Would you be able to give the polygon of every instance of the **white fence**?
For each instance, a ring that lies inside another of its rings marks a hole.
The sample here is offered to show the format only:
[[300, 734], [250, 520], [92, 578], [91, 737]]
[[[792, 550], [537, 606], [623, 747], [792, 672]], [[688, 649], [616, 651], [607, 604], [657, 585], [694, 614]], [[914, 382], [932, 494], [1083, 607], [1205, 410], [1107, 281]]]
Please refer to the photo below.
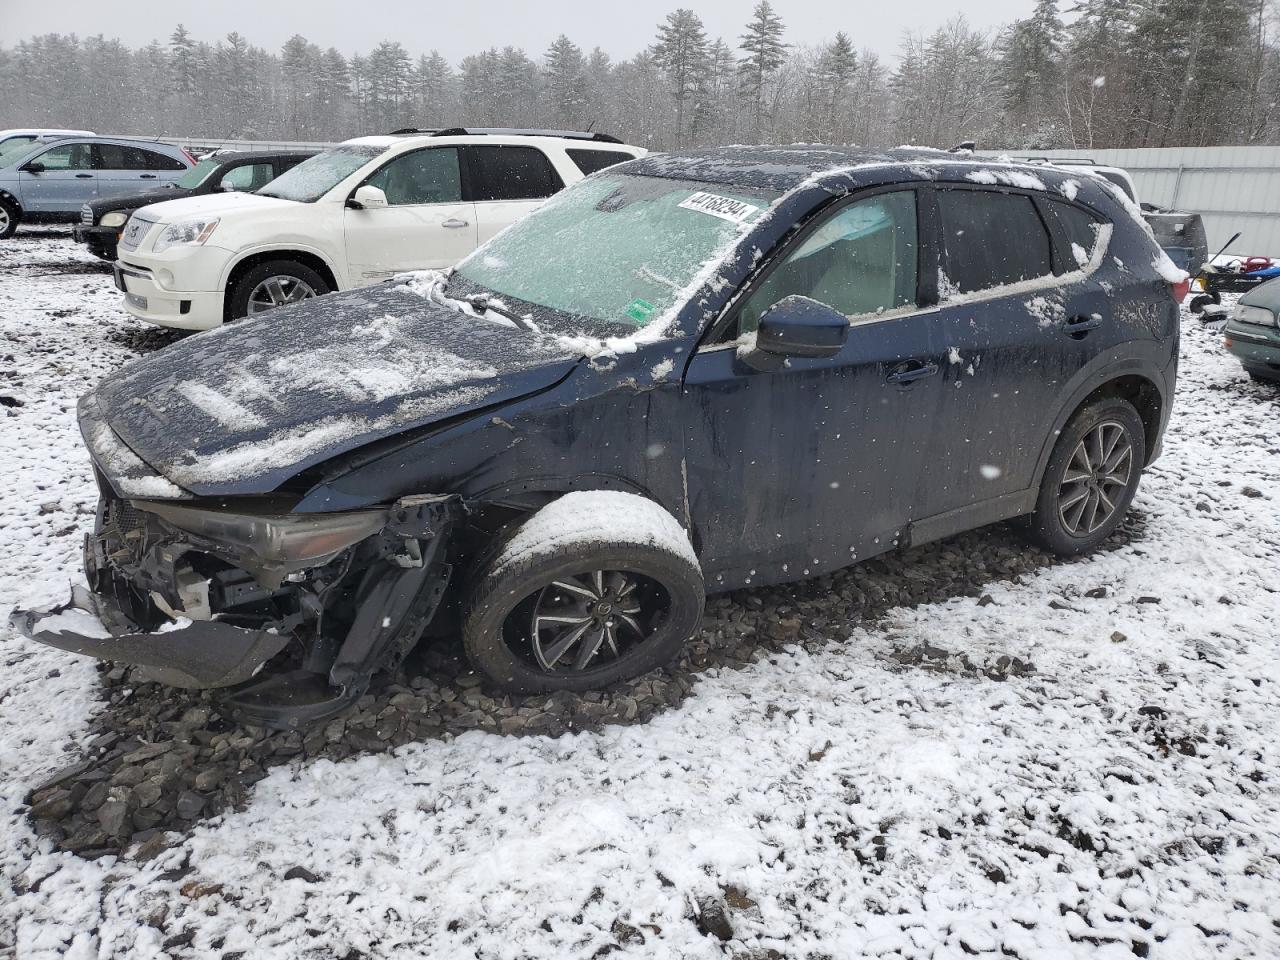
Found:
[[[1007, 151], [1016, 156], [1033, 155], [1054, 158], [1086, 158], [1099, 164], [1125, 168], [1133, 178], [1141, 200], [1163, 207], [1202, 214], [1211, 255], [1239, 230], [1242, 235], [1228, 253], [1280, 256], [1280, 146], [1227, 146], [1223, 147], [1025, 151]], [[1001, 151], [982, 151], [991, 156]]]

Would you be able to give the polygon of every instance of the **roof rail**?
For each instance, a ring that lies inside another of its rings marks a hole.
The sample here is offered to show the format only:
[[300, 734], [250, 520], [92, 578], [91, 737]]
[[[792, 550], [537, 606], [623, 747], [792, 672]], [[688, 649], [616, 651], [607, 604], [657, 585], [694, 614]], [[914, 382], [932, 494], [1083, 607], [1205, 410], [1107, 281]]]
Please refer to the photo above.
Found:
[[406, 127], [393, 130], [387, 135], [392, 136], [419, 135], [434, 135], [439, 132], [439, 128], [429, 128], [423, 129], [412, 127]]
[[623, 141], [612, 135], [596, 132], [544, 129], [468, 127], [451, 127], [428, 132], [435, 136], [496, 135], [547, 137], [582, 140], [606, 143], [622, 144]]
[[1012, 159], [1028, 162], [1050, 164], [1066, 164], [1089, 165], [1098, 166], [1099, 164], [1094, 160], [1089, 158], [1065, 157], [1030, 156], [1013, 156]]

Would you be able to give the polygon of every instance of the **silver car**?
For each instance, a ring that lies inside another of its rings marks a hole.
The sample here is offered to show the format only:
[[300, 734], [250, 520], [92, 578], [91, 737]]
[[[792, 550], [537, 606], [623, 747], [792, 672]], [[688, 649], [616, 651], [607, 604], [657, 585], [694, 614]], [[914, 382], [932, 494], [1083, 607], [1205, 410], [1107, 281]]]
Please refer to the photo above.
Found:
[[65, 137], [24, 144], [20, 149], [7, 149], [0, 144], [0, 240], [13, 235], [19, 223], [75, 222], [79, 217], [83, 203], [117, 194], [132, 193], [177, 179], [196, 161], [181, 147], [152, 141], [95, 137]]

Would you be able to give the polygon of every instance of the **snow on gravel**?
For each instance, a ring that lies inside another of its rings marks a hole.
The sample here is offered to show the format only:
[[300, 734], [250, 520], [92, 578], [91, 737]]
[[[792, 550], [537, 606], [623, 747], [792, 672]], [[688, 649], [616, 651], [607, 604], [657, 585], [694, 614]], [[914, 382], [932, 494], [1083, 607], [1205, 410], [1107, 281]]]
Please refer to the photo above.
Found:
[[[642, 725], [558, 737], [507, 737], [477, 732], [338, 763], [297, 761], [274, 769], [252, 792], [245, 810], [211, 818], [154, 861], [76, 858], [32, 834], [22, 800], [33, 784], [81, 754], [87, 717], [102, 708], [96, 671], [85, 661], [0, 633], [0, 957], [560, 957], [797, 957], [1243, 958], [1280, 956], [1280, 637], [1280, 482], [1280, 391], [1249, 383], [1215, 335], [1187, 316], [1179, 396], [1162, 460], [1148, 473], [1136, 504], [1146, 523], [1133, 542], [1092, 558], [1045, 568], [1020, 583], [988, 583], [984, 595], [894, 611], [883, 623], [850, 623], [825, 645], [792, 648], [741, 670], [709, 670], [684, 705]], [[93, 511], [92, 479], [74, 424], [74, 397], [155, 337], [121, 315], [107, 275], [61, 233], [27, 231], [0, 245], [0, 394], [23, 404], [0, 408], [0, 611], [20, 602], [62, 599]], [[1032, 666], [995, 680], [972, 666], [1004, 657]], [[295, 864], [311, 874], [282, 879]]]

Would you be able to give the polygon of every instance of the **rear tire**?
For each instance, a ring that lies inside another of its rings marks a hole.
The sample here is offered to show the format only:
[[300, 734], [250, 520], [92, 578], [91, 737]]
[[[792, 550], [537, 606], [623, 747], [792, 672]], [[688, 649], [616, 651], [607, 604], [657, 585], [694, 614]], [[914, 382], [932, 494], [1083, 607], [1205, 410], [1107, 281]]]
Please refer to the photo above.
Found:
[[251, 268], [237, 280], [230, 290], [227, 320], [237, 320], [266, 311], [274, 307], [302, 301], [327, 294], [331, 290], [324, 278], [313, 269], [295, 261], [281, 259], [263, 263]]
[[1124, 518], [1138, 487], [1146, 456], [1144, 424], [1132, 404], [1117, 397], [1105, 397], [1089, 403], [1076, 412], [1063, 429], [1043, 475], [1035, 512], [1026, 519], [1026, 530], [1031, 540], [1052, 552], [1066, 557], [1091, 552], [1111, 535]]
[[[524, 694], [593, 690], [643, 674], [671, 660], [700, 624], [705, 599], [702, 573], [691, 551], [673, 545], [676, 535], [687, 545], [687, 537], [671, 515], [656, 504], [627, 492], [569, 493], [527, 519], [480, 574], [471, 593], [463, 623], [464, 648], [473, 665], [505, 689]], [[602, 505], [608, 510], [607, 523], [592, 523]], [[652, 530], [664, 530], [669, 536], [654, 537]]]
[[8, 239], [15, 233], [19, 224], [21, 217], [20, 211], [17, 206], [8, 200], [0, 198], [0, 239]]

